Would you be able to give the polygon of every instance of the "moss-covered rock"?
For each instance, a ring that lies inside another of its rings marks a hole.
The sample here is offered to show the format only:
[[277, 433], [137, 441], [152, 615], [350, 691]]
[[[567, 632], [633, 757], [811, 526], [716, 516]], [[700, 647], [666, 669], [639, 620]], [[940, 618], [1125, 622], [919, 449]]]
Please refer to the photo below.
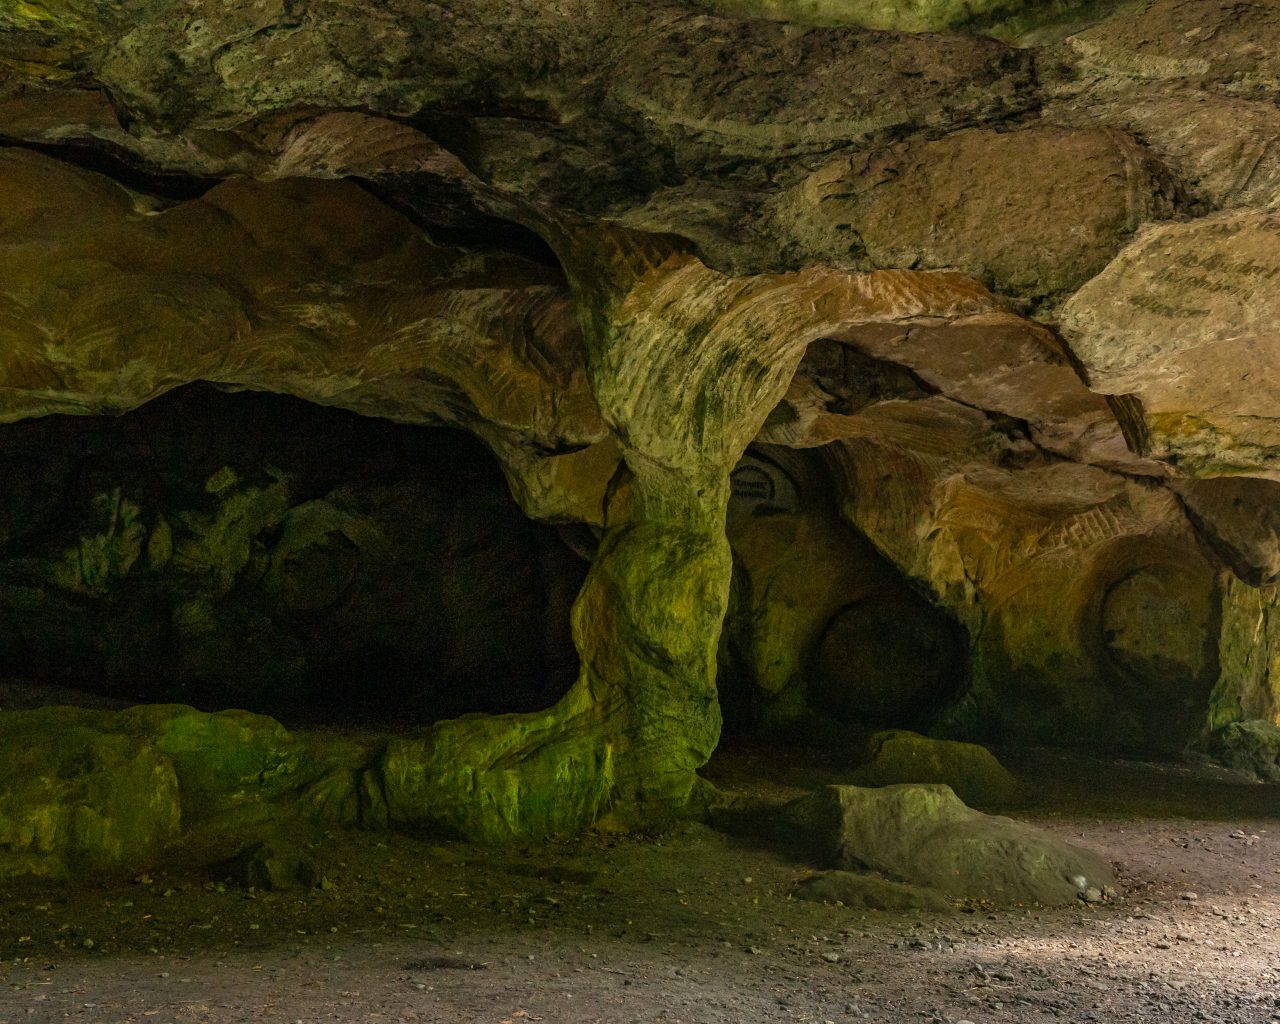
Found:
[[949, 787], [938, 785], [895, 785], [877, 789], [829, 785], [787, 807], [787, 818], [815, 855], [843, 870], [871, 869], [910, 884], [932, 888], [952, 898], [988, 901], [997, 904], [1069, 905], [1079, 898], [1100, 898], [1116, 883], [1110, 867], [1095, 854], [1064, 842], [1046, 832], [1003, 817], [989, 816], [966, 807]]
[[182, 821], [180, 786], [173, 764], [157, 746], [154, 737], [110, 728], [111, 714], [71, 708], [48, 708], [0, 714], [0, 875], [39, 875], [57, 877], [71, 874], [127, 870], [156, 856], [177, 834]]
[[1247, 720], [1229, 723], [1211, 734], [1206, 745], [1210, 753], [1219, 761], [1228, 767], [1247, 773], [1267, 782], [1280, 783], [1280, 727], [1274, 723], [1260, 720]]
[[302, 740], [271, 719], [234, 710], [210, 715], [181, 705], [146, 705], [121, 711], [58, 707], [0, 713], [0, 875], [63, 876], [137, 869], [174, 850], [190, 849], [195, 856], [219, 856], [243, 847], [246, 838], [276, 835], [281, 829], [385, 824], [386, 814], [378, 774], [367, 769], [373, 753], [355, 741]]
[[903, 729], [875, 733], [868, 742], [865, 761], [854, 774], [854, 782], [864, 786], [881, 786], [910, 783], [948, 785], [964, 803], [982, 806], [1001, 806], [1016, 802], [1021, 797], [1021, 786], [1015, 777], [984, 747], [971, 743], [933, 739]]

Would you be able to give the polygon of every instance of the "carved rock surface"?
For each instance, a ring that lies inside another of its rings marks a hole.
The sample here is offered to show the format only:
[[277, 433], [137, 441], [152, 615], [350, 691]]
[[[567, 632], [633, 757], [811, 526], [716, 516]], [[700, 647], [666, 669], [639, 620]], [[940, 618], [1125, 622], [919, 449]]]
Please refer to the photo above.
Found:
[[991, 752], [976, 744], [934, 739], [901, 729], [873, 734], [867, 744], [867, 759], [857, 770], [853, 781], [862, 786], [880, 786], [902, 784], [946, 784], [966, 804], [983, 806], [1004, 805], [1017, 801], [1022, 793], [1021, 785], [1013, 775], [1005, 769]]
[[[717, 643], [737, 558], [736, 614], [725, 635], [758, 699], [797, 717], [796, 693], [856, 722], [963, 695], [930, 711], [954, 734], [1176, 748], [1233, 718], [1275, 714], [1271, 637], [1277, 557], [1267, 478], [1277, 476], [1277, 68], [1275, 1], [1161, 0], [1142, 5], [926, 0], [613, 0], [227, 4], [203, 0], [49, 0], [0, 8], [0, 421], [67, 413], [124, 413], [192, 380], [288, 394], [370, 416], [471, 430], [496, 454], [512, 493], [528, 516], [566, 526], [593, 563], [572, 615], [581, 674], [559, 705], [522, 716], [440, 722], [385, 751], [391, 818], [501, 840], [686, 805], [719, 735]], [[351, 592], [357, 557], [316, 506], [297, 522], [271, 579], [292, 615], [313, 615]], [[826, 488], [822, 522], [772, 510], [724, 526], [744, 452], [803, 448]], [[112, 530], [84, 536], [93, 585], [148, 564], [153, 538], [121, 500]], [[936, 629], [970, 639], [952, 673]], [[787, 563], [787, 531], [807, 553]]]

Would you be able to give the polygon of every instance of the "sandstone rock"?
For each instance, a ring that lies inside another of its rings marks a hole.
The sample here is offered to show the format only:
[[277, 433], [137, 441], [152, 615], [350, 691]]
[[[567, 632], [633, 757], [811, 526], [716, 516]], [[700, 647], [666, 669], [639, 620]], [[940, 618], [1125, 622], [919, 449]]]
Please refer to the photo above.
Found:
[[873, 727], [891, 725], [922, 725], [959, 694], [966, 669], [965, 644], [960, 630], [944, 614], [904, 587], [863, 598], [842, 608], [828, 621], [819, 639], [811, 673], [810, 693], [813, 704], [845, 720]]
[[[1049, 743], [1068, 735], [1176, 750], [1200, 734], [1203, 712], [1216, 675], [1215, 569], [1198, 550], [1195, 535], [1172, 494], [1094, 468], [1026, 459], [1018, 466], [1016, 448], [994, 456], [990, 437], [976, 421], [966, 448], [954, 426], [937, 435], [882, 432], [833, 447], [845, 515], [907, 574], [927, 584], [976, 640], [971, 689], [943, 726], [952, 733], [975, 738], [1000, 734], [978, 723], [1001, 722], [1006, 734]], [[1179, 639], [1160, 649], [1143, 638], [1173, 636]]]
[[1172, 484], [1202, 534], [1238, 578], [1254, 586], [1270, 586], [1280, 579], [1280, 482], [1250, 477], [1218, 477], [1214, 478], [1177, 480]]
[[473, 438], [447, 431], [427, 434], [271, 396], [235, 395], [198, 387], [172, 392], [127, 419], [47, 417], [12, 426], [0, 438], [0, 464], [11, 484], [0, 518], [0, 658], [46, 679], [62, 679], [137, 700], [189, 699], [307, 720], [338, 713], [349, 720], [422, 722], [474, 711], [530, 711], [553, 703], [578, 673], [567, 621], [586, 566], [560, 544], [554, 530], [530, 523], [512, 501], [496, 463]]
[[[743, 605], [726, 623], [727, 638], [738, 655], [731, 673], [748, 678], [754, 691], [748, 698], [757, 725], [770, 730], [783, 728], [816, 708], [848, 722], [905, 724], [924, 720], [951, 696], [963, 671], [964, 649], [944, 613], [917, 597], [899, 574], [840, 518], [821, 461], [816, 454], [756, 446], [732, 473], [728, 536], [735, 554], [735, 588]], [[920, 645], [921, 638], [936, 641], [936, 659]], [[721, 666], [721, 684], [731, 689], [742, 680], [730, 680]]]
[[1158, 165], [1131, 139], [1117, 132], [1040, 126], [1012, 131], [967, 130], [937, 140], [905, 142], [836, 162], [812, 174], [780, 208], [780, 233], [796, 232], [800, 250], [840, 265], [865, 261], [874, 266], [955, 267], [981, 278], [1000, 292], [1040, 298], [1072, 291], [1101, 270], [1142, 222], [1171, 214], [1170, 187]]
[[988, 901], [1000, 905], [1032, 903], [1061, 905], [1073, 903], [1089, 888], [1115, 885], [1111, 869], [1094, 854], [1064, 842], [1039, 829], [1001, 817], [991, 817], [967, 808], [947, 786], [902, 785], [873, 789], [830, 785], [788, 806], [788, 816], [807, 837], [815, 854], [847, 871], [868, 868], [911, 885], [932, 888], [952, 898]]
[[[1030, 71], [1025, 56], [993, 41], [953, 36], [920, 36], [841, 29], [792, 30], [768, 21], [689, 17], [640, 35], [618, 58], [611, 74], [606, 109], [634, 123], [644, 135], [660, 141], [684, 173], [724, 167], [747, 156], [770, 163], [924, 127], [936, 130], [962, 126], [996, 110], [1022, 109], [1030, 93]], [[708, 66], [741, 69], [728, 74], [729, 88], [705, 73]]]
[[1273, 4], [1268, 2], [1242, 7], [1227, 0], [1217, 0], [1189, 5], [1173, 0], [1159, 0], [1136, 11], [1125, 11], [1070, 37], [1067, 43], [1080, 70], [1086, 73], [1165, 83], [1173, 81], [1233, 95], [1265, 97], [1273, 94], [1280, 83], [1279, 31]]
[[946, 784], [966, 804], [984, 806], [1006, 806], [1019, 800], [1023, 794], [1021, 785], [986, 748], [970, 743], [933, 739], [903, 730], [893, 730], [874, 734], [867, 742], [865, 761], [856, 771], [852, 781], [861, 786], [881, 786], [901, 784]]
[[1063, 88], [1064, 94], [1046, 113], [1058, 122], [1086, 125], [1112, 125], [1141, 140], [1191, 196], [1213, 208], [1273, 208], [1280, 200], [1280, 154], [1273, 143], [1280, 129], [1280, 111], [1267, 99], [1246, 99], [1180, 86], [1172, 90], [1168, 81], [1150, 84], [1125, 80], [1121, 82], [1106, 81], [1079, 95], [1074, 84]]
[[[110, 180], [28, 152], [7, 149], [0, 157], [0, 238], [12, 244], [33, 222], [40, 224], [36, 251], [7, 243], [0, 258], [6, 269], [0, 296], [0, 329], [8, 340], [4, 377], [15, 386], [35, 385], [23, 398], [14, 390], [0, 414], [9, 419], [60, 411], [123, 412], [192, 379], [215, 381], [229, 386], [304, 393], [311, 401], [405, 422], [491, 424], [493, 448], [516, 453], [507, 468], [514, 474], [533, 467], [532, 452], [593, 443], [606, 435], [583, 379], [581, 339], [564, 291], [546, 271], [523, 264], [533, 274], [510, 290], [464, 253], [431, 246], [407, 221], [350, 184], [333, 182], [225, 183], [196, 199], [150, 214]], [[536, 506], [541, 489], [533, 476], [522, 493]], [[503, 278], [508, 263], [491, 265]]]
[[745, 17], [765, 17], [810, 24], [857, 25], [874, 29], [889, 29], [913, 32], [940, 32], [973, 26], [983, 29], [1007, 20], [1013, 22], [1021, 32], [1042, 20], [1050, 21], [1061, 17], [1073, 4], [1014, 3], [985, 0], [964, 3], [959, 0], [912, 0], [906, 3], [883, 0], [868, 3], [861, 0], [701, 0], [703, 6]]
[[1235, 722], [1254, 720], [1280, 722], [1280, 592], [1275, 585], [1256, 587], [1228, 577], [1224, 584], [1222, 598], [1222, 626], [1219, 640], [1220, 676], [1211, 696], [1206, 725], [1211, 729], [1217, 729]]
[[0, 875], [64, 877], [137, 870], [177, 851], [217, 859], [243, 846], [245, 832], [283, 828], [290, 823], [318, 827], [376, 825], [377, 806], [355, 788], [369, 783], [360, 770], [374, 759], [359, 743], [339, 741], [308, 742], [294, 736], [272, 719], [236, 711], [208, 714], [180, 705], [144, 705], [117, 712], [67, 707], [0, 712], [0, 846]]
[[248, 845], [229, 860], [213, 866], [213, 871], [242, 887], [273, 891], [313, 888], [320, 884], [321, 875], [313, 859], [290, 843], [278, 840], [265, 840]]
[[823, 902], [840, 903], [849, 908], [891, 911], [922, 910], [932, 912], [947, 912], [955, 909], [954, 904], [934, 889], [892, 881], [874, 873], [834, 870], [819, 873], [803, 879], [796, 887], [793, 894], [798, 899]]
[[[464, 427], [489, 445], [528, 515], [589, 526], [592, 569], [573, 612], [581, 675], [562, 703], [520, 717], [450, 721], [400, 740], [375, 767], [357, 750], [280, 770], [337, 821], [375, 818], [501, 839], [685, 805], [719, 734], [715, 640], [729, 600], [732, 557], [723, 532], [734, 472], [750, 443], [820, 449], [842, 517], [924, 595], [913, 603], [858, 588], [848, 567], [802, 580], [776, 556], [788, 524], [761, 526], [746, 614], [768, 608], [762, 644], [743, 661], [781, 694], [818, 661], [829, 706], [857, 707], [857, 684], [872, 677], [888, 707], [904, 678], [941, 701], [944, 658], [900, 658], [904, 648], [939, 652], [933, 602], [973, 637], [966, 694], [945, 713], [954, 732], [1176, 748], [1210, 724], [1269, 714], [1272, 593], [1244, 597], [1222, 570], [1265, 584], [1274, 572], [1264, 487], [1167, 482], [1174, 476], [1275, 475], [1274, 225], [1262, 211], [1196, 219], [1206, 208], [1274, 203], [1275, 5], [1165, 0], [1114, 12], [1057, 3], [875, 2], [489, 0], [290, 5], [77, 1], [8, 5], [0, 19], [0, 206], [0, 420], [131, 409], [193, 379], [287, 394], [401, 422]], [[134, 608], [96, 640], [126, 663], [174, 636], [195, 663], [224, 664], [239, 644], [288, 678], [322, 645], [273, 639], [360, 602], [379, 547], [360, 508], [326, 488], [299, 505], [281, 484], [208, 467], [197, 476], [202, 507], [171, 515], [121, 487], [94, 491], [91, 526], [60, 548], [40, 583], [7, 589], [6, 620], [105, 603], [164, 577], [200, 583], [172, 617]], [[1059, 18], [1102, 19], [1056, 45], [1015, 49], [979, 34]], [[9, 505], [44, 517], [55, 495], [35, 458], [6, 491]], [[448, 617], [408, 601], [392, 630], [444, 637]], [[487, 618], [490, 643], [440, 645], [483, 677], [502, 632]], [[834, 519], [803, 539], [833, 563], [846, 555]], [[462, 572], [441, 589], [478, 621], [488, 613], [463, 597]], [[1058, 325], [1029, 323], [1017, 309], [1049, 315], [1078, 286]], [[37, 535], [17, 516], [0, 519], [18, 548]], [[383, 663], [359, 648], [333, 678]], [[468, 573], [520, 590], [519, 581], [467, 563]], [[427, 504], [418, 491], [381, 494], [384, 504]], [[1122, 250], [1142, 220], [1171, 218]], [[458, 501], [476, 519], [492, 509]]]
[[1109, 267], [1077, 292], [1064, 307], [1061, 325], [1093, 388], [1106, 394], [1132, 394], [1141, 402], [1143, 442], [1153, 455], [1172, 461], [1194, 475], [1274, 472], [1279, 431], [1274, 414], [1278, 395], [1272, 383], [1280, 356], [1280, 337], [1275, 326], [1280, 315], [1280, 215], [1269, 213], [1229, 213], [1189, 222], [1154, 226], [1142, 232]]

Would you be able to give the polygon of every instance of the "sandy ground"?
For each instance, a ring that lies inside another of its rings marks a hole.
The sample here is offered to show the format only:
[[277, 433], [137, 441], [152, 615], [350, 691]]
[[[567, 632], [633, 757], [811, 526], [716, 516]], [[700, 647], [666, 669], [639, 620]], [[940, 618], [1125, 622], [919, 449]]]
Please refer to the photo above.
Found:
[[[1116, 903], [1054, 910], [889, 914], [798, 901], [789, 896], [795, 881], [813, 869], [763, 844], [692, 825], [652, 836], [590, 836], [572, 843], [492, 851], [394, 836], [329, 836], [314, 851], [325, 869], [325, 886], [309, 892], [250, 893], [174, 867], [86, 889], [10, 884], [0, 889], [0, 1021], [175, 1022], [293, 1021], [568, 1022], [737, 1022], [960, 1021], [985, 1022], [1280, 1021], [1280, 791], [1210, 771], [1101, 761], [1039, 753], [1008, 759], [1031, 780], [1035, 799], [1018, 814], [1108, 856], [1119, 865], [1125, 893]], [[709, 773], [723, 788], [779, 799], [841, 774], [839, 768], [761, 750], [722, 754]]]

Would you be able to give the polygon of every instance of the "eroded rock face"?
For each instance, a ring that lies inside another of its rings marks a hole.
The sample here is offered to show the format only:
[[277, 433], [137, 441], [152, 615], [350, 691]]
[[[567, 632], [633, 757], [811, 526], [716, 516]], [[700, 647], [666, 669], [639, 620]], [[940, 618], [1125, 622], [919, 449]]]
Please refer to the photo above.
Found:
[[[284, 393], [369, 416], [470, 430], [496, 454], [514, 498], [530, 517], [568, 526], [593, 563], [572, 613], [581, 674], [560, 703], [531, 715], [446, 721], [389, 745], [382, 762], [393, 821], [501, 839], [686, 805], [718, 737], [717, 654], [731, 654], [750, 700], [791, 721], [815, 707], [865, 725], [917, 714], [959, 734], [1173, 749], [1239, 717], [1275, 718], [1269, 636], [1277, 565], [1268, 478], [1276, 476], [1277, 225], [1275, 5], [1160, 1], [1138, 9], [1034, 3], [517, 2], [265, 5], [77, 0], [0, 11], [0, 227], [0, 419], [131, 410], [191, 380]], [[327, 491], [280, 536], [266, 581], [292, 615], [313, 616], [350, 593], [368, 547], [336, 526]], [[122, 493], [107, 543], [89, 543], [90, 588], [183, 546], [127, 511]], [[822, 502], [803, 472], [778, 483], [760, 459], [821, 466]], [[268, 485], [254, 515], [285, 524]]]
[[894, 785], [877, 788], [827, 786], [789, 806], [786, 813], [811, 844], [814, 853], [843, 870], [870, 869], [958, 900], [986, 901], [1001, 905], [1020, 904], [1065, 905], [1114, 888], [1115, 878], [1109, 866], [1094, 854], [1027, 825], [970, 810], [944, 785]]
[[[1171, 215], [1173, 187], [1156, 161], [1131, 139], [1119, 132], [1037, 126], [1013, 131], [978, 129], [957, 132], [938, 140], [918, 140], [859, 154], [818, 170], [781, 204], [776, 215], [780, 237], [800, 236], [799, 251], [838, 264], [864, 262], [874, 266], [957, 267], [975, 275], [1003, 293], [1041, 299], [1072, 291], [1100, 271], [1141, 223]], [[1082, 210], [1079, 198], [1090, 197]]]
[[1273, 458], [1276, 443], [1274, 373], [1278, 345], [1276, 328], [1280, 289], [1280, 213], [1225, 213], [1195, 221], [1151, 227], [1102, 273], [1072, 297], [1064, 310], [1063, 328], [1094, 389], [1104, 393], [1134, 395], [1142, 405], [1143, 442], [1149, 451], [1201, 475], [1275, 473]]

